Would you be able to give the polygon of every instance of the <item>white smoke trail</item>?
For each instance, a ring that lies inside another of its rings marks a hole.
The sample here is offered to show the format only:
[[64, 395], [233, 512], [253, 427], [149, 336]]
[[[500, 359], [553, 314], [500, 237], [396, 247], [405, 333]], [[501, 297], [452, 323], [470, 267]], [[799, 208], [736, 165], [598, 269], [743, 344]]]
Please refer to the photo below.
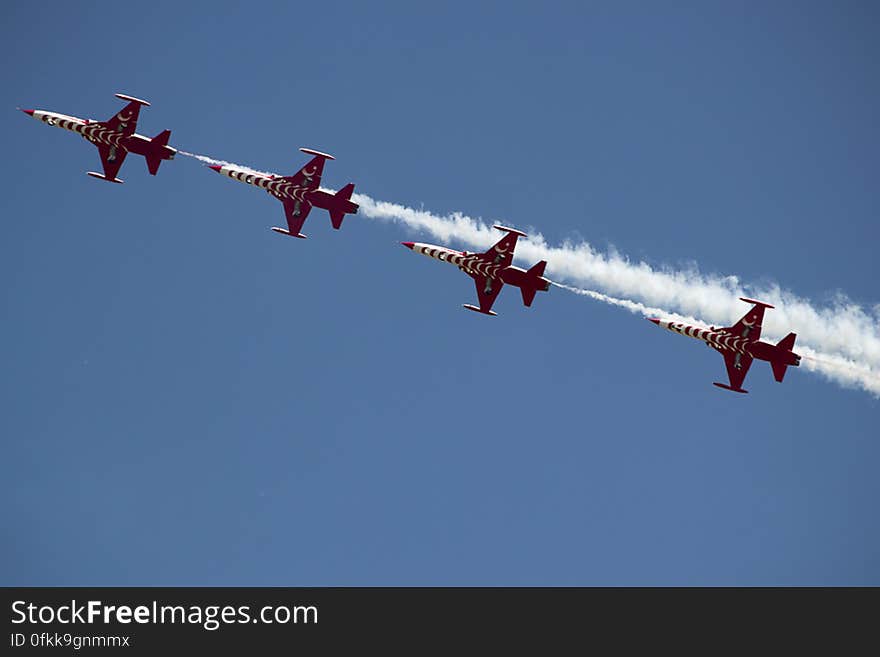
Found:
[[[765, 288], [745, 286], [734, 276], [723, 277], [706, 275], [694, 269], [688, 270], [657, 269], [643, 262], [633, 263], [617, 252], [600, 253], [587, 243], [574, 244], [567, 242], [557, 247], [548, 246], [540, 234], [520, 242], [516, 258], [529, 264], [541, 259], [546, 260], [553, 276], [599, 289], [612, 295], [633, 299], [661, 308], [673, 308], [687, 315], [707, 317], [716, 325], [730, 325], [743, 315], [748, 307], [737, 299], [742, 296], [757, 298], [774, 305], [776, 309], [767, 313], [764, 326], [769, 334], [784, 335], [793, 330], [798, 333], [799, 344], [811, 345], [823, 353], [839, 356], [846, 362], [859, 363], [871, 370], [880, 370], [880, 306], [867, 310], [839, 294], [828, 307], [820, 308], [775, 285]], [[441, 216], [397, 204], [379, 201], [356, 193], [352, 199], [360, 205], [360, 211], [365, 217], [402, 223], [412, 228], [423, 230], [444, 241], [454, 240], [476, 248], [486, 248], [495, 242], [498, 236], [487, 224], [457, 212]]]
[[[818, 373], [827, 379], [847, 387], [855, 387], [863, 389], [876, 397], [880, 397], [880, 373], [866, 366], [840, 356], [820, 353], [807, 346], [801, 345], [795, 350], [804, 357], [801, 362], [806, 370]], [[709, 328], [709, 324], [699, 319], [670, 312], [662, 309], [650, 307], [640, 303], [614, 297], [591, 290], [578, 288], [554, 282], [556, 286], [582, 296], [586, 296], [605, 303], [626, 309], [635, 314], [641, 314], [646, 317], [659, 317], [702, 327]], [[764, 337], [773, 343], [778, 339]]]
[[880, 373], [864, 365], [837, 355], [823, 354], [803, 345], [796, 349], [803, 357], [801, 363], [807, 370], [817, 372], [827, 379], [848, 387], [859, 387], [877, 397], [880, 397]]
[[[643, 262], [632, 263], [619, 253], [602, 254], [587, 243], [575, 244], [568, 242], [558, 247], [548, 247], [541, 234], [521, 241], [516, 257], [520, 261], [546, 260], [555, 276], [600, 287], [614, 294], [636, 297], [650, 304], [678, 308], [689, 315], [684, 315], [595, 291], [554, 283], [564, 289], [648, 316], [652, 315], [705, 326], [710, 324], [693, 317], [698, 314], [710, 317], [717, 326], [731, 324], [745, 313], [739, 296], [751, 296], [773, 304], [778, 308], [766, 316], [764, 326], [768, 335], [785, 335], [791, 327], [797, 327], [799, 339], [798, 351], [803, 355], [805, 368], [847, 387], [859, 387], [880, 397], [880, 362], [879, 305], [869, 312], [840, 294], [831, 307], [816, 309], [810, 302], [776, 286], [765, 289], [745, 288], [735, 276], [721, 277], [707, 276], [696, 270], [676, 271], [669, 269], [658, 270]], [[352, 200], [359, 204], [361, 214], [369, 218], [398, 222], [425, 231], [444, 241], [454, 240], [478, 248], [489, 248], [499, 236], [489, 225], [458, 212], [441, 216], [397, 204], [375, 200], [363, 194], [354, 194]], [[261, 175], [277, 175], [243, 165], [183, 151], [178, 152], [206, 163], [231, 166]], [[820, 345], [820, 350], [810, 348], [810, 344]]]
[[709, 325], [696, 318], [673, 313], [662, 309], [650, 307], [640, 303], [624, 299], [617, 298], [591, 290], [579, 288], [556, 282], [552, 282], [553, 285], [582, 296], [586, 296], [605, 303], [626, 309], [633, 313], [640, 314], [646, 317], [657, 317], [709, 328]]
[[182, 150], [176, 151], [182, 155], [196, 159], [204, 163], [209, 164], [223, 166], [231, 166], [244, 171], [264, 176], [277, 175], [270, 172], [261, 171], [248, 166], [235, 163], [223, 160], [220, 160], [204, 155], [187, 152]]

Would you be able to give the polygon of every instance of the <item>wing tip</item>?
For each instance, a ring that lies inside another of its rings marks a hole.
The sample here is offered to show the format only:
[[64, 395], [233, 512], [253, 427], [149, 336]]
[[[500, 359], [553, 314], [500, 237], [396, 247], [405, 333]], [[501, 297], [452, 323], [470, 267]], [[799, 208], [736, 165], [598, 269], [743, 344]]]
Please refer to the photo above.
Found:
[[274, 226], [270, 228], [273, 232], [284, 235], [298, 238], [302, 239], [306, 239], [308, 237], [304, 234], [300, 233], [293, 233], [286, 229], [279, 227]]
[[148, 101], [131, 96], [124, 94], [120, 93], [116, 93], [115, 96], [119, 99], [130, 102], [135, 102], [141, 105], [149, 107], [151, 105]]
[[511, 233], [523, 237], [527, 237], [527, 234], [517, 229], [505, 226], [498, 224], [496, 224], [492, 227], [503, 232]]
[[463, 304], [462, 307], [469, 310], [483, 314], [491, 316], [497, 316], [497, 313], [491, 310], [484, 310], [479, 307], [475, 306], [471, 304]]
[[731, 386], [721, 383], [717, 382], [713, 382], [713, 385], [718, 387], [724, 389], [734, 392], [746, 394], [748, 391], [744, 389], [740, 388], [735, 388]]
[[117, 178], [109, 178], [101, 173], [91, 171], [87, 171], [86, 174], [92, 177], [110, 182], [119, 184], [123, 184], [125, 182], [121, 179]]
[[306, 154], [311, 154], [311, 155], [323, 157], [330, 160], [335, 160], [335, 157], [329, 154], [312, 149], [304, 147], [300, 147], [300, 151]]
[[742, 301], [760, 306], [771, 309], [775, 308], [773, 305], [763, 302], [762, 301], [744, 297], [738, 298]]

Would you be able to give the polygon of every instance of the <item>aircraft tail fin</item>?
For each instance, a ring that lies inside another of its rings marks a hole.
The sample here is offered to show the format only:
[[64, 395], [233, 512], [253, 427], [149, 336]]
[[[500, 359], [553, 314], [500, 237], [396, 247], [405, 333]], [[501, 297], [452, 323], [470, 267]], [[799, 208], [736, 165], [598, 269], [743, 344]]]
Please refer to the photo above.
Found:
[[159, 167], [161, 163], [161, 158], [154, 155], [147, 155], [146, 160], [149, 172], [152, 175], [156, 175], [158, 171]]
[[164, 130], [153, 138], [151, 141], [151, 145], [163, 146], [167, 145], [170, 137], [171, 131], [169, 130]]
[[[788, 366], [785, 362], [779, 361], [771, 361], [771, 365], [774, 377], [777, 382], [782, 382], [784, 378]], [[786, 351], [791, 351], [794, 346], [796, 338], [796, 333], [790, 333], [777, 344], [777, 347]]]
[[794, 346], [796, 338], [796, 333], [790, 333], [777, 344], [777, 348], [778, 347], [787, 351], [791, 351]]
[[151, 151], [145, 157], [150, 175], [156, 175], [162, 160], [167, 158], [162, 158], [163, 150], [168, 144], [171, 132], [170, 130], [165, 130], [160, 133], [150, 140]]
[[784, 363], [776, 361], [772, 361], [771, 365], [774, 377], [777, 382], [782, 382], [784, 378], [785, 374], [787, 370], [787, 365]]
[[523, 300], [525, 306], [530, 307], [533, 301], [536, 294], [537, 290], [536, 288], [528, 287], [522, 287], [521, 292]]
[[350, 200], [354, 190], [354, 183], [350, 183], [341, 189], [333, 196], [328, 210], [330, 214], [332, 224], [334, 229], [339, 229], [346, 214], [353, 214], [357, 212], [359, 206]]
[[543, 278], [544, 272], [547, 262], [542, 260], [536, 264], [526, 272], [525, 279], [520, 287], [523, 300], [525, 306], [530, 307], [538, 290], [545, 291], [549, 289], [550, 283], [547, 279]]

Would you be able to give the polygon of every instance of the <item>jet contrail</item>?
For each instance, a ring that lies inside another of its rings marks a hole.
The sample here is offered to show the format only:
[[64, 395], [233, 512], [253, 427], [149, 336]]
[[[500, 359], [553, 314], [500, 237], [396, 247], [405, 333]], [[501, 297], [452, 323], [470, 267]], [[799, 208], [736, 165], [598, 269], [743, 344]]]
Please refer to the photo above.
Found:
[[[806, 370], [816, 372], [828, 379], [846, 387], [860, 387], [876, 397], [880, 397], [880, 373], [870, 368], [838, 355], [824, 354], [816, 351], [808, 346], [797, 346], [795, 350], [803, 356], [802, 365]], [[648, 317], [657, 317], [709, 328], [710, 324], [694, 317], [685, 316], [625, 299], [620, 299], [595, 291], [553, 282], [553, 285], [582, 296], [586, 296]], [[778, 338], [763, 336], [766, 341], [777, 342]]]
[[569, 291], [582, 296], [586, 296], [605, 303], [623, 308], [633, 313], [639, 313], [646, 317], [659, 317], [693, 325], [703, 325], [709, 329], [709, 325], [696, 318], [673, 313], [662, 309], [650, 307], [640, 303], [624, 299], [616, 298], [596, 291], [579, 288], [556, 282], [552, 282], [552, 285]]
[[817, 372], [827, 379], [848, 387], [859, 387], [869, 392], [876, 398], [880, 398], [880, 373], [866, 366], [840, 356], [819, 353], [807, 346], [802, 346], [795, 349], [803, 356], [801, 363], [807, 370]]
[[223, 160], [219, 160], [208, 156], [188, 152], [177, 149], [179, 154], [196, 159], [204, 163], [222, 166], [230, 166], [256, 174], [266, 176], [273, 175], [278, 176], [274, 173], [261, 171], [248, 166], [234, 163]]
[[[656, 269], [644, 262], [634, 263], [617, 252], [601, 253], [585, 242], [577, 244], [568, 241], [557, 247], [548, 246], [540, 233], [521, 241], [515, 259], [530, 263], [544, 259], [556, 277], [598, 287], [611, 294], [554, 283], [558, 287], [648, 316], [656, 315], [688, 323], [709, 325], [695, 316], [708, 316], [714, 325], [730, 325], [746, 312], [738, 297], [744, 296], [761, 299], [777, 307], [765, 318], [765, 335], [784, 335], [793, 329], [799, 336], [798, 350], [804, 357], [803, 366], [845, 386], [857, 386], [880, 397], [880, 304], [867, 311], [841, 294], [836, 297], [830, 307], [819, 308], [776, 285], [763, 289], [742, 285], [736, 276], [723, 277], [706, 275], [695, 269], [688, 270]], [[489, 248], [498, 236], [488, 224], [459, 212], [453, 212], [443, 216], [355, 193], [351, 199], [360, 205], [360, 213], [369, 218], [402, 223], [411, 228], [423, 230], [444, 241], [457, 241], [476, 248]], [[277, 175], [247, 166], [184, 151], [178, 152], [208, 164], [233, 166], [263, 175]], [[676, 308], [684, 314], [668, 311], [661, 307]], [[613, 294], [640, 299], [617, 298]], [[321, 188], [332, 194], [337, 190]]]
[[[743, 285], [735, 275], [725, 277], [706, 275], [695, 269], [687, 270], [657, 269], [643, 262], [634, 263], [619, 253], [601, 253], [585, 242], [578, 244], [566, 242], [556, 247], [547, 246], [541, 234], [520, 241], [516, 259], [528, 263], [543, 259], [554, 277], [596, 288], [616, 299], [619, 305], [643, 303], [660, 309], [671, 308], [691, 317], [707, 317], [716, 325], [730, 325], [742, 316], [747, 308], [738, 298], [744, 296], [761, 299], [777, 307], [765, 317], [764, 329], [769, 334], [784, 335], [791, 330], [797, 332], [799, 344], [823, 354], [829, 371], [833, 360], [835, 372], [854, 367], [861, 373], [859, 380], [874, 381], [880, 366], [880, 306], [867, 310], [839, 294], [828, 307], [819, 308], [776, 285], [764, 288]], [[485, 223], [458, 212], [440, 216], [427, 211], [373, 199], [363, 194], [355, 194], [353, 200], [359, 204], [361, 214], [370, 218], [402, 223], [412, 228], [423, 230], [444, 241], [454, 240], [473, 248], [487, 248], [496, 241], [495, 232]]]

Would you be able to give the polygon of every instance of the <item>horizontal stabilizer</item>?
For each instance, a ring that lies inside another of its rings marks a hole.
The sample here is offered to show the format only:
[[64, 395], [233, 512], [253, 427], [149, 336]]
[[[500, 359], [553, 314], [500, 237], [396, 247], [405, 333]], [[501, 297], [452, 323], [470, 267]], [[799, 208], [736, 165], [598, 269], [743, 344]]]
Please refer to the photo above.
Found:
[[87, 174], [92, 177], [114, 183], [123, 184], [124, 180], [117, 178], [107, 178], [104, 174], [91, 171], [88, 171]]
[[787, 370], [787, 365], [784, 363], [776, 361], [771, 362], [771, 366], [775, 380], [778, 382], [782, 382], [784, 378], [785, 374]]
[[748, 391], [744, 389], [740, 388], [734, 388], [728, 385], [722, 383], [714, 382], [713, 385], [731, 391], [741, 393], [747, 393]]
[[525, 306], [530, 307], [538, 290], [547, 291], [549, 288], [549, 283], [543, 276], [547, 262], [542, 260], [537, 263], [527, 271], [523, 281], [520, 287], [523, 300]]
[[169, 140], [171, 132], [170, 130], [164, 130], [153, 138], [151, 141], [151, 145], [162, 146], [166, 146]]
[[[782, 382], [784, 378], [788, 365], [786, 363], [777, 361], [771, 361], [771, 365], [774, 377], [777, 382]], [[794, 346], [796, 338], [796, 333], [792, 332], [776, 344], [778, 348], [787, 352], [791, 352]], [[795, 365], [799, 364], [800, 360], [798, 355], [795, 360]]]
[[333, 198], [338, 201], [329, 211], [332, 225], [334, 229], [339, 229], [341, 226], [346, 213], [357, 213], [359, 206], [349, 200], [354, 190], [354, 183], [349, 183], [337, 192]]
[[537, 263], [527, 271], [527, 276], [531, 278], [538, 278], [543, 277], [547, 263], [547, 261], [542, 260]]
[[146, 161], [150, 175], [156, 175], [158, 171], [159, 167], [161, 163], [161, 158], [154, 156], [146, 156]]
[[470, 304], [463, 304], [463, 308], [483, 314], [493, 316], [497, 316], [497, 313], [491, 310], [485, 311], [478, 307]]
[[778, 348], [790, 351], [793, 349], [795, 343], [796, 337], [796, 333], [791, 332], [777, 344]]
[[[336, 192], [334, 196], [339, 199], [349, 200], [353, 193], [355, 187], [354, 183], [349, 183], [337, 192]], [[354, 207], [358, 207], [356, 203]]]
[[300, 233], [295, 234], [286, 229], [278, 227], [271, 227], [271, 230], [275, 232], [280, 234], [298, 238], [302, 239], [306, 239], [308, 237], [304, 234]]

